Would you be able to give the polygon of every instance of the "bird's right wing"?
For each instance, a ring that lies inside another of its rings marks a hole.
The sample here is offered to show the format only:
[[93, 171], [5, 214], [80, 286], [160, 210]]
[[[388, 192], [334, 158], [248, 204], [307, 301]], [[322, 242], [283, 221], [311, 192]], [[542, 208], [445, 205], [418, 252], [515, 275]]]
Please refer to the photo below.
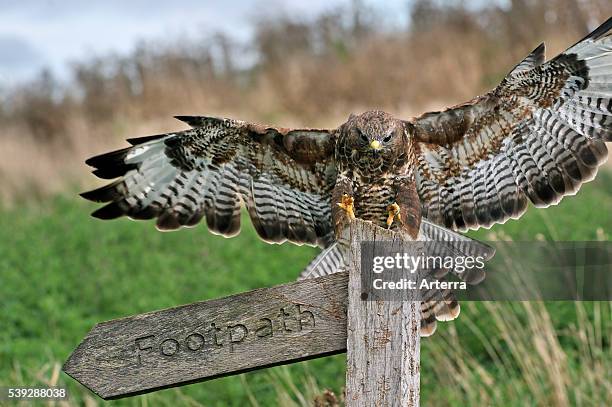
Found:
[[333, 158], [334, 134], [330, 130], [272, 128], [235, 120], [209, 117], [178, 117], [192, 126], [189, 130], [129, 140], [133, 146], [87, 159], [87, 164], [95, 168], [94, 174], [103, 179], [120, 179], [104, 187], [81, 194], [87, 199], [108, 204], [94, 212], [93, 216], [103, 219], [110, 219], [125, 216], [135, 219], [157, 218], [157, 227], [162, 230], [170, 230], [185, 226], [194, 226], [205, 216], [210, 231], [230, 237], [240, 230], [240, 208], [244, 203], [258, 235], [268, 242], [277, 243], [288, 241], [325, 247], [334, 238], [331, 222], [331, 193], [336, 179], [336, 170]]

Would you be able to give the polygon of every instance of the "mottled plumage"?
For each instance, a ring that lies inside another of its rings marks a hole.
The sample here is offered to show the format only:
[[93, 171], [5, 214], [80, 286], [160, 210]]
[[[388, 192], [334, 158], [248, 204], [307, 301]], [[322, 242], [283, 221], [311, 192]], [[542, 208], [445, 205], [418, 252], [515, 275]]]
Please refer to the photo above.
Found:
[[[399, 205], [404, 205], [406, 225], [411, 225], [405, 229], [414, 239], [418, 233], [420, 221], [420, 205], [416, 191], [414, 172], [415, 157], [411, 139], [404, 122], [382, 111], [370, 111], [357, 116], [352, 115], [338, 130], [335, 153], [335, 161], [339, 172], [332, 201], [339, 202], [343, 193], [354, 197], [355, 217], [385, 226], [388, 215], [388, 206], [396, 202], [398, 193], [404, 191], [411, 196]], [[380, 148], [376, 149], [371, 147], [371, 142], [377, 142]], [[338, 214], [333, 218], [341, 222], [343, 218]], [[401, 223], [396, 222], [391, 225], [395, 227]]]
[[[410, 238], [451, 242], [458, 251], [466, 250], [466, 238], [453, 232], [490, 226], [520, 216], [530, 203], [544, 208], [577, 191], [582, 183], [591, 180], [608, 153], [604, 142], [612, 140], [612, 18], [582, 40], [549, 62], [544, 62], [544, 45], [538, 47], [509, 73], [495, 89], [464, 104], [403, 121], [376, 110], [353, 117], [335, 130], [283, 129], [262, 126], [235, 120], [206, 117], [178, 117], [193, 128], [179, 132], [129, 140], [133, 146], [86, 160], [99, 178], [118, 179], [109, 185], [83, 194], [86, 199], [108, 203], [92, 215], [106, 220], [126, 215], [135, 219], [157, 218], [158, 229], [169, 230], [197, 224], [204, 216], [210, 231], [231, 237], [240, 231], [240, 207], [245, 206], [259, 235], [268, 242], [318, 245], [326, 250], [305, 269], [304, 278], [338, 271], [343, 268], [342, 245], [336, 238], [346, 219], [345, 210], [338, 206], [346, 196], [354, 199], [354, 216], [387, 227], [387, 222]], [[454, 319], [460, 310], [451, 293], [431, 293], [439, 297], [423, 302], [423, 334], [432, 334], [436, 320]], [[481, 280], [483, 275], [458, 275], [472, 284]], [[398, 213], [388, 214], [395, 203]], [[478, 250], [491, 254], [483, 244]]]
[[210, 231], [230, 237], [240, 232], [240, 206], [245, 206], [258, 233], [264, 240], [273, 243], [282, 243], [287, 240], [299, 244], [305, 243], [326, 246], [333, 238], [329, 200], [336, 176], [336, 169], [332, 158], [333, 145], [328, 130], [293, 130], [269, 128], [234, 120], [205, 117], [178, 117], [194, 128], [176, 133], [128, 140], [135, 146], [88, 159], [87, 164], [97, 168], [93, 173], [102, 178], [122, 177], [108, 186], [81, 195], [87, 199], [109, 203], [92, 214], [97, 218], [110, 219], [125, 215], [135, 219], [157, 218], [157, 227], [161, 230], [172, 230], [184, 226], [195, 226], [204, 216]]

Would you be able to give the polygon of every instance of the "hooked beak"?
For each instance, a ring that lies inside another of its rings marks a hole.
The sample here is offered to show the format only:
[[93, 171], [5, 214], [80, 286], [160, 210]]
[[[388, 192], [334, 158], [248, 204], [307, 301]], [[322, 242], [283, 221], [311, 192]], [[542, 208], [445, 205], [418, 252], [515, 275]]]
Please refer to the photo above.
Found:
[[377, 140], [372, 140], [370, 144], [370, 148], [374, 150], [379, 150], [381, 149], [381, 145], [379, 141]]

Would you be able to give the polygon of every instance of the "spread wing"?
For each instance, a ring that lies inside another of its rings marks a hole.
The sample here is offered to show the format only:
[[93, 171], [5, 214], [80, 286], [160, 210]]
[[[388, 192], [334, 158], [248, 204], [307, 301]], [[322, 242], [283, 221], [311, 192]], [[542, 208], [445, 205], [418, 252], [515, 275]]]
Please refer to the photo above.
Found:
[[88, 200], [109, 203], [91, 214], [102, 219], [113, 219], [124, 215], [134, 219], [146, 219], [157, 218], [157, 227], [162, 230], [172, 230], [184, 226], [194, 226], [205, 216], [210, 231], [230, 237], [240, 232], [240, 206], [245, 205], [255, 228], [260, 236], [268, 242], [281, 243], [287, 240], [299, 244], [326, 245], [332, 237], [330, 194], [335, 182], [335, 166], [333, 160], [333, 133], [326, 130], [295, 130], [271, 128], [234, 120], [208, 117], [177, 117], [191, 125], [191, 129], [174, 133], [128, 140], [133, 146], [87, 159], [87, 164], [95, 168], [94, 174], [103, 179], [120, 178], [105, 187], [81, 194]]
[[512, 70], [497, 88], [464, 104], [439, 112], [427, 113], [408, 122], [414, 135], [418, 190], [423, 206], [423, 214], [432, 221], [456, 230], [476, 229], [522, 216], [530, 200], [538, 208], [557, 203], [564, 195], [574, 194], [583, 183], [593, 178], [599, 165], [608, 157], [604, 142], [612, 140], [612, 18], [561, 55], [545, 63], [543, 43]]

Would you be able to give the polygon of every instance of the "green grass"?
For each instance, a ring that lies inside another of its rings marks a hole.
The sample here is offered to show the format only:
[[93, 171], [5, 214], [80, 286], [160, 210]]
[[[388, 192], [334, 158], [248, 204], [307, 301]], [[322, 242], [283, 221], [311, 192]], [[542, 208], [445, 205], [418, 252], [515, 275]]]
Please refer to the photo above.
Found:
[[[0, 385], [41, 385], [49, 382], [67, 385], [75, 400], [96, 399], [63, 373], [56, 380], [53, 373], [96, 322], [292, 281], [316, 253], [316, 248], [269, 245], [259, 241], [245, 218], [241, 235], [232, 239], [211, 235], [202, 227], [171, 233], [157, 233], [152, 223], [123, 220], [103, 222], [87, 216], [96, 207], [71, 194], [0, 212]], [[488, 347], [498, 346], [501, 351], [511, 345], [495, 323], [491, 308], [481, 304], [469, 304], [457, 321], [439, 325], [436, 336], [422, 341], [422, 401], [463, 403], [467, 396], [442, 389], [439, 368], [447, 341], [461, 339], [461, 346], [496, 383], [504, 382], [505, 390], [521, 386], [521, 366], [511, 363], [503, 369]], [[597, 180], [584, 186], [577, 197], [567, 198], [558, 206], [544, 210], [530, 210], [522, 219], [471, 234], [486, 241], [492, 233], [517, 240], [533, 240], [539, 233], [543, 238], [558, 240], [607, 240], [612, 227], [612, 177], [604, 171]], [[118, 405], [168, 405], [198, 403], [209, 406], [241, 406], [253, 402], [253, 396], [261, 406], [272, 405], [282, 398], [277, 378], [287, 376], [283, 367], [260, 371], [112, 402]], [[566, 333], [581, 325], [580, 318], [592, 319], [598, 310], [591, 304], [585, 304], [583, 317], [573, 302], [546, 304], [554, 330], [574, 372], [583, 368], [579, 341]], [[307, 391], [315, 377], [318, 388], [329, 388], [339, 394], [344, 383], [344, 355], [291, 365], [287, 371], [300, 391]], [[521, 323], [529, 324], [529, 309], [501, 305]], [[601, 346], [609, 351], [604, 357], [610, 362], [608, 331]], [[480, 375], [471, 377], [476, 385], [487, 386]], [[489, 343], [476, 335], [481, 330]]]

